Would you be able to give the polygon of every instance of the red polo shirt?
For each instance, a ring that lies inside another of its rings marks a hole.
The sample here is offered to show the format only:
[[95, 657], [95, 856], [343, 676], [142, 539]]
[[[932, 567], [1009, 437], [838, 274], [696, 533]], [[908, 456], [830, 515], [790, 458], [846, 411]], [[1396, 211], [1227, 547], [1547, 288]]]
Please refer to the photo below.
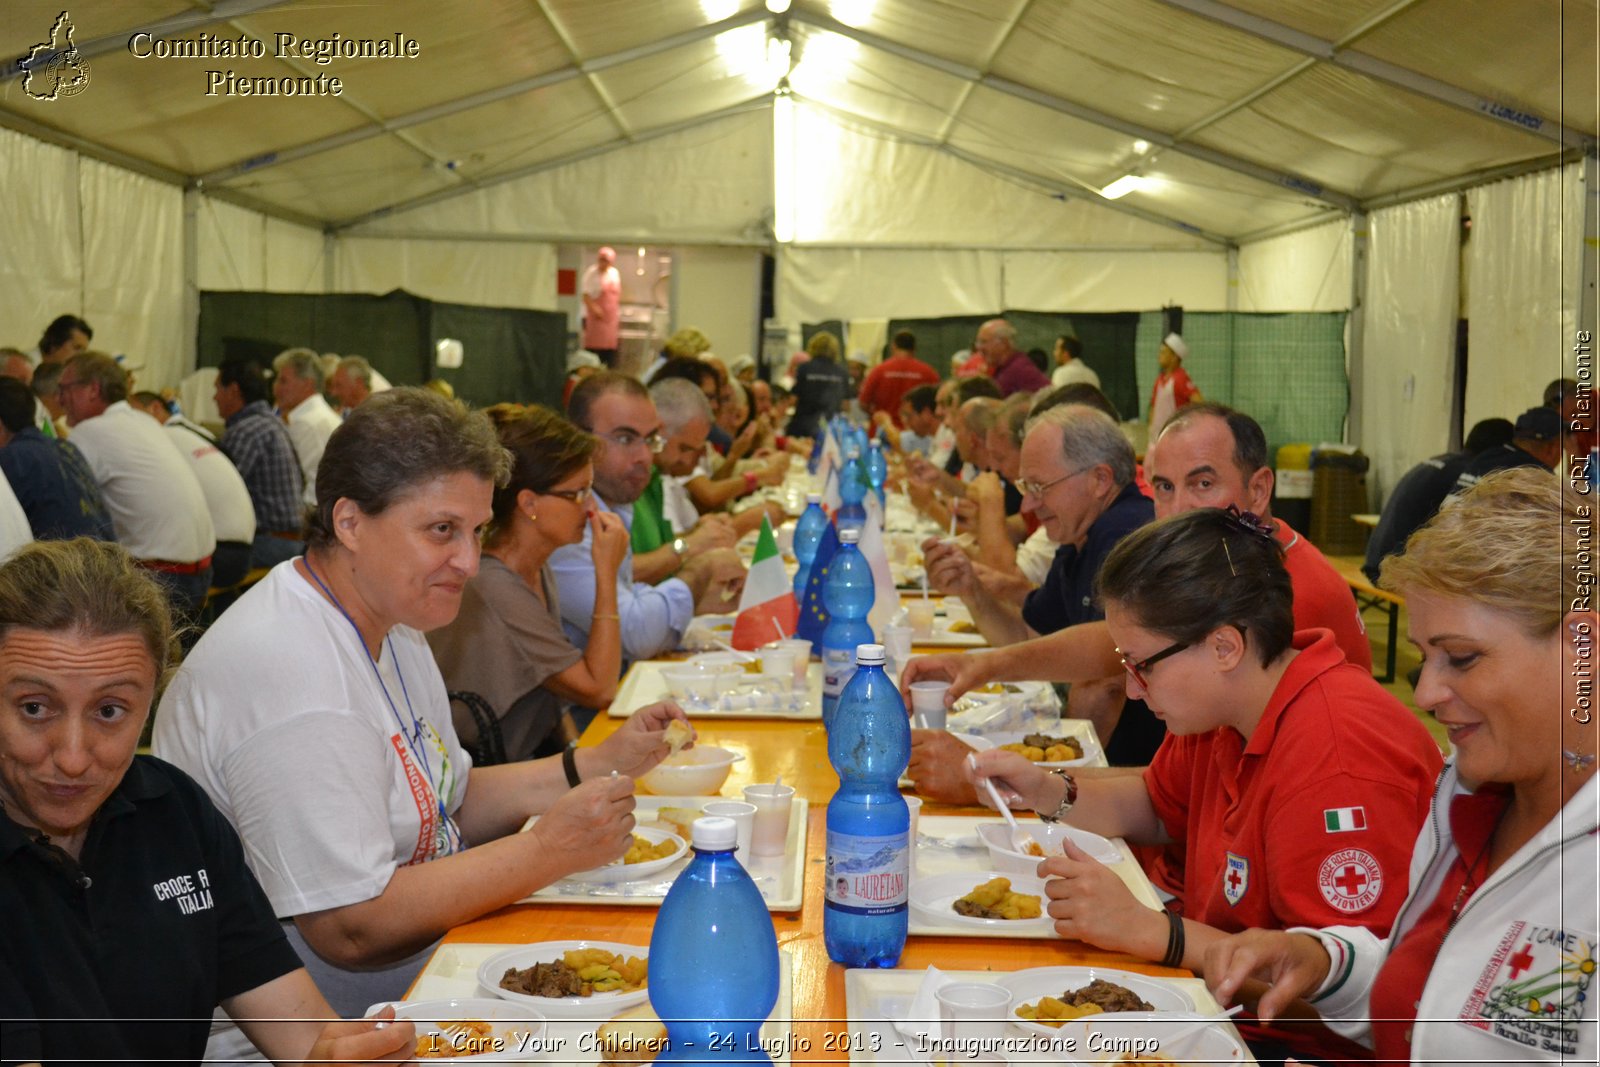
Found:
[[1407, 892], [1408, 862], [1443, 760], [1437, 747], [1415, 716], [1360, 668], [1347, 663], [1330, 632], [1317, 630], [1295, 633], [1297, 651], [1249, 740], [1230, 727], [1190, 736], [1168, 735], [1143, 778], [1157, 814], [1171, 837], [1188, 845], [1181, 897], [1185, 916], [1231, 933], [1254, 927], [1363, 925], [1385, 934]]
[[872, 369], [866, 376], [858, 398], [862, 409], [870, 416], [880, 410], [888, 413], [897, 427], [902, 426], [899, 411], [904, 395], [921, 384], [939, 384], [939, 375], [930, 366], [911, 356], [897, 354]]
[[1297, 631], [1321, 628], [1331, 630], [1339, 647], [1350, 662], [1370, 672], [1372, 668], [1371, 647], [1353, 594], [1348, 584], [1314, 545], [1280, 520], [1275, 520], [1278, 540], [1285, 550], [1285, 565], [1292, 582], [1294, 624]]

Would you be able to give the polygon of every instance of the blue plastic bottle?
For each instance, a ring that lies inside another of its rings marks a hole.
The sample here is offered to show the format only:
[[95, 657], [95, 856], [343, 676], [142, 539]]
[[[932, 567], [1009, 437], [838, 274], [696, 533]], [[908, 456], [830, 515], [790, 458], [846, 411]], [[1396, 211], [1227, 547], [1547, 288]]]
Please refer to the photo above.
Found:
[[839, 475], [839, 492], [841, 503], [834, 522], [841, 534], [848, 529], [860, 530], [866, 520], [866, 513], [862, 503], [868, 488], [864, 463], [859, 452], [852, 449]]
[[799, 565], [794, 579], [793, 588], [797, 601], [803, 601], [810, 570], [825, 529], [829, 523], [828, 517], [821, 507], [821, 495], [808, 493], [806, 508], [797, 521], [793, 538], [793, 550]]
[[874, 639], [873, 631], [865, 620], [874, 604], [875, 592], [870, 564], [858, 549], [859, 529], [840, 528], [839, 532], [840, 546], [829, 564], [823, 592], [823, 602], [829, 613], [829, 621], [822, 634], [821, 651], [824, 679], [822, 706], [823, 724], [828, 726], [845, 686], [854, 670], [857, 647]]
[[888, 471], [888, 465], [881, 446], [875, 438], [870, 444], [866, 456], [865, 467], [866, 479], [870, 487], [877, 495], [881, 506], [886, 506], [885, 484]]
[[734, 854], [736, 830], [732, 819], [709, 816], [696, 820], [692, 831], [693, 859], [674, 881], [656, 916], [650, 944], [649, 1001], [667, 1030], [669, 1048], [656, 1057], [656, 1063], [772, 1062], [758, 1040], [760, 1028], [775, 1006], [779, 990], [779, 959], [774, 928], [765, 900]]
[[828, 732], [828, 754], [841, 782], [827, 809], [824, 934], [828, 957], [848, 967], [894, 968], [904, 948], [908, 926], [907, 897], [910, 859], [909, 812], [896, 783], [909, 764], [910, 724], [897, 688], [884, 671], [884, 646], [870, 643], [859, 646], [855, 672], [843, 693]]

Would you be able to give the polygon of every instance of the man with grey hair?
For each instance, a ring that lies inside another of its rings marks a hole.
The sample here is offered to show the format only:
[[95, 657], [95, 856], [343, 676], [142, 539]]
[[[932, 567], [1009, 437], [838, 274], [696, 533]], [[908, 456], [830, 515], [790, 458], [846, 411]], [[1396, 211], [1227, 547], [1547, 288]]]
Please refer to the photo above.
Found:
[[987, 369], [1003, 397], [1019, 392], [1033, 392], [1049, 386], [1049, 379], [1015, 344], [1015, 329], [1004, 319], [994, 319], [986, 322], [979, 328], [973, 350], [983, 357]]
[[692, 475], [703, 453], [714, 417], [712, 407], [701, 389], [694, 383], [682, 378], [670, 378], [651, 385], [649, 392], [661, 423], [662, 447], [655, 455], [655, 469], [644, 493], [635, 504], [632, 534], [634, 552], [648, 552], [693, 529], [701, 518], [683, 483]]
[[358, 406], [374, 393], [387, 390], [391, 386], [372, 366], [368, 360], [358, 355], [349, 355], [341, 358], [327, 381], [327, 392], [336, 401], [343, 412], [348, 412]]
[[279, 354], [273, 361], [275, 375], [273, 383], [274, 399], [287, 426], [289, 436], [302, 471], [304, 482], [303, 500], [308, 507], [316, 505], [315, 482], [316, 471], [329, 437], [343, 422], [322, 395], [325, 380], [320, 355], [309, 348], [290, 348]]
[[1023, 509], [1041, 521], [1048, 535], [1059, 547], [1043, 585], [1026, 597], [1020, 610], [988, 593], [977, 579], [971, 560], [962, 553], [942, 554], [930, 565], [930, 582], [963, 598], [979, 628], [993, 646], [1010, 644], [1102, 617], [1093, 597], [1093, 581], [1106, 556], [1125, 535], [1154, 519], [1153, 505], [1135, 486], [1135, 455], [1116, 423], [1102, 412], [1080, 405], [1065, 405], [1046, 412], [1029, 421], [1020, 456], [1018, 485], [1023, 491]]

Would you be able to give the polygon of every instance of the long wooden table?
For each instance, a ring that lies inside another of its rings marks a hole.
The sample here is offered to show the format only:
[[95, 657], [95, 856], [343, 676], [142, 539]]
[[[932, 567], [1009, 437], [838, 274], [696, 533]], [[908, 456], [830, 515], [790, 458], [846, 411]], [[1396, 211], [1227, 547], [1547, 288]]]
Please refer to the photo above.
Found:
[[[813, 804], [807, 834], [807, 871], [822, 866], [825, 849], [825, 807], [838, 782], [826, 756], [826, 737], [820, 723], [727, 720], [706, 723], [699, 729], [704, 740], [746, 754], [722, 790], [725, 796], [738, 796], [744, 784], [773, 781], [778, 774]], [[820, 870], [805, 883], [802, 911], [773, 916], [779, 944], [792, 955], [794, 1033], [809, 1040], [809, 1050], [794, 1061], [847, 1059], [844, 1050], [827, 1050], [824, 1035], [845, 1029], [845, 968], [828, 960], [823, 941], [823, 882]], [[648, 945], [656, 911], [651, 907], [543, 904], [512, 906], [450, 931], [445, 942], [515, 943], [587, 937]], [[910, 937], [899, 966], [920, 969], [932, 964], [944, 969], [1010, 971], [1034, 966], [1096, 964], [1151, 974], [1185, 977], [1190, 972], [1165, 968], [1126, 955], [1101, 951], [1083, 943], [938, 937]], [[599, 714], [583, 735], [581, 744], [594, 745], [624, 722]], [[978, 814], [985, 810], [928, 804], [923, 814]]]

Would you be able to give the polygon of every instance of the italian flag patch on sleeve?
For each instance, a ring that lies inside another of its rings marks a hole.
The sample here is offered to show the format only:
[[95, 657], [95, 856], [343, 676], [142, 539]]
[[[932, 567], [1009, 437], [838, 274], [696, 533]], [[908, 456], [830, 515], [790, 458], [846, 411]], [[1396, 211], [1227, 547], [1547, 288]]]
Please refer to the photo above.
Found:
[[1333, 833], [1362, 830], [1368, 828], [1363, 806], [1345, 808], [1325, 809], [1323, 813], [1326, 832]]

